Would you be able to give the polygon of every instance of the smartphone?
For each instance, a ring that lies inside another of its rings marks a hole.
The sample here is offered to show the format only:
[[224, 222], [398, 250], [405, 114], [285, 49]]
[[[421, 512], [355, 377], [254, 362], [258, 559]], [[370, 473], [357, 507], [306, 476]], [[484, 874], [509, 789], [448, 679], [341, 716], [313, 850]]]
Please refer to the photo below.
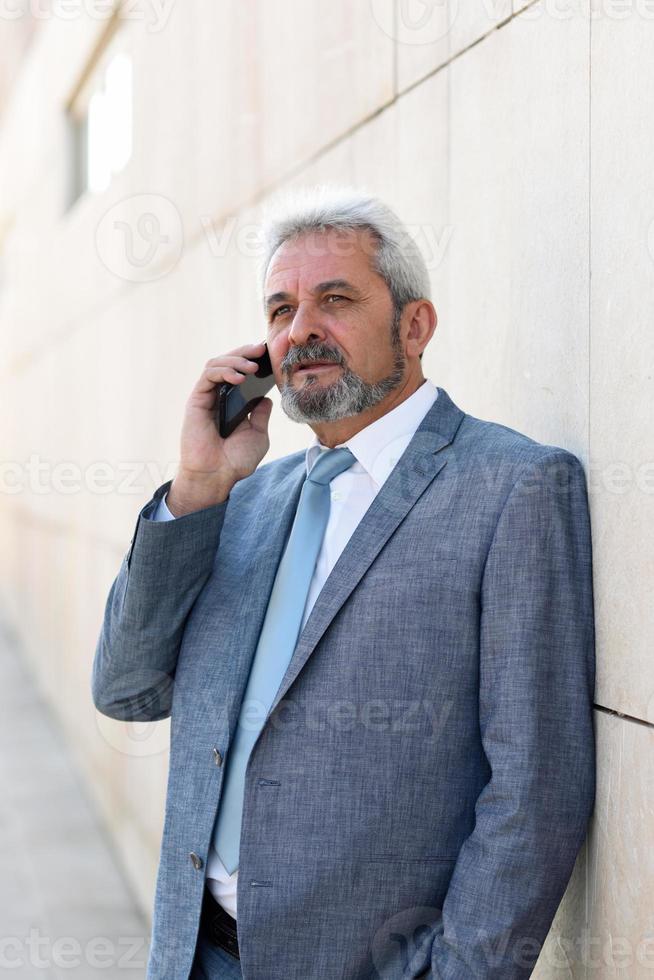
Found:
[[223, 383], [217, 387], [217, 391], [214, 409], [214, 421], [222, 438], [227, 438], [275, 385], [274, 377], [267, 346], [260, 357], [247, 357], [260, 366], [255, 374], [247, 374], [239, 384]]

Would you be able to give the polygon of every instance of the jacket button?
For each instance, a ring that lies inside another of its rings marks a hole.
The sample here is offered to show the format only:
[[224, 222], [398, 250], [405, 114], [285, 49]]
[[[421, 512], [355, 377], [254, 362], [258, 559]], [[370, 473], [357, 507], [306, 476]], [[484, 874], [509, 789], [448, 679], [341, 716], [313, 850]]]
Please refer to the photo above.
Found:
[[223, 758], [219, 750], [214, 745], [213, 749], [213, 753], [214, 761], [217, 766], [222, 766]]
[[194, 852], [190, 852], [190, 857], [194, 867], [196, 870], [200, 870], [203, 866], [203, 862], [201, 858]]

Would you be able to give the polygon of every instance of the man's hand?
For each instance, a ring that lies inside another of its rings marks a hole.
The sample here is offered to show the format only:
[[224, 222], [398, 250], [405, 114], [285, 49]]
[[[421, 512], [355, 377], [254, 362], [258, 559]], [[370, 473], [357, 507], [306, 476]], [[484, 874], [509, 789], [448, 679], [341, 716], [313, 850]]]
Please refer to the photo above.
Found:
[[223, 383], [240, 384], [248, 373], [255, 373], [258, 369], [256, 362], [247, 358], [261, 356], [265, 346], [261, 343], [242, 346], [208, 361], [187, 402], [181, 435], [180, 467], [167, 494], [167, 506], [176, 518], [226, 500], [235, 483], [252, 473], [269, 449], [268, 425], [272, 404], [271, 398], [264, 398], [226, 440], [221, 437], [214, 421], [214, 405], [217, 394], [217, 386]]

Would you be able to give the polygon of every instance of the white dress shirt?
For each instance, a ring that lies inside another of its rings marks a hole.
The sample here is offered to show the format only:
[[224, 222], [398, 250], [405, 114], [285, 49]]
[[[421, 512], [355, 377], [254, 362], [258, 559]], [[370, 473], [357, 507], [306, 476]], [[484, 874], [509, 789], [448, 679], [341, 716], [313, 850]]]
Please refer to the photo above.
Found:
[[[356, 460], [350, 468], [333, 478], [330, 484], [331, 490], [330, 514], [308, 594], [300, 630], [303, 629], [321, 589], [355, 529], [411, 440], [421, 422], [437, 398], [438, 390], [427, 378], [416, 391], [393, 409], [338, 446], [345, 446], [352, 452]], [[214, 848], [210, 846], [206, 874], [207, 885], [218, 903], [233, 917], [237, 917], [237, 868], [231, 876], [226, 870]], [[307, 476], [319, 453], [329, 450], [315, 437], [307, 449], [305, 459]], [[153, 516], [154, 520], [175, 520], [163, 497], [159, 502]]]

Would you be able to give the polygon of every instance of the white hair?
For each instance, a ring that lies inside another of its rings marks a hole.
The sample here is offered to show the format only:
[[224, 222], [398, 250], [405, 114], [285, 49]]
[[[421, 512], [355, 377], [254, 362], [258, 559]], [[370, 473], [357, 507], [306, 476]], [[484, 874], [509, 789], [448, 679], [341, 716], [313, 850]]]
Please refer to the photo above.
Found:
[[425, 261], [414, 240], [395, 212], [382, 201], [359, 188], [326, 184], [281, 191], [271, 199], [264, 213], [261, 239], [263, 247], [258, 272], [259, 286], [262, 297], [268, 268], [275, 252], [284, 242], [297, 240], [303, 233], [327, 230], [367, 229], [372, 235], [377, 245], [372, 261], [372, 267], [388, 285], [397, 316], [408, 302], [421, 299], [430, 299], [430, 281]]

